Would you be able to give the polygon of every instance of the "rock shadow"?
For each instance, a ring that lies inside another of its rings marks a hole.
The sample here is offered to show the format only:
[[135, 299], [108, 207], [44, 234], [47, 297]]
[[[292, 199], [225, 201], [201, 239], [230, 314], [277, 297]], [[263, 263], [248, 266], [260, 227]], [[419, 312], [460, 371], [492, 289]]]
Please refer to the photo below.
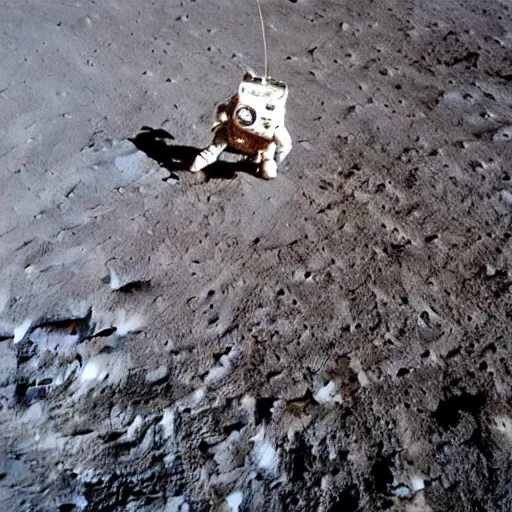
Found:
[[[160, 128], [155, 129], [147, 126], [143, 126], [138, 134], [133, 138], [128, 139], [140, 150], [144, 152], [150, 158], [158, 162], [163, 167], [170, 171], [170, 176], [164, 180], [173, 179], [180, 180], [175, 171], [188, 171], [192, 163], [201, 150], [192, 146], [178, 145], [169, 142], [175, 140], [174, 136], [165, 130]], [[243, 161], [237, 162], [228, 162], [220, 160], [202, 170], [208, 179], [235, 179], [237, 172], [246, 172], [255, 175], [257, 174], [258, 168], [255, 164]], [[228, 149], [225, 151], [235, 153]]]

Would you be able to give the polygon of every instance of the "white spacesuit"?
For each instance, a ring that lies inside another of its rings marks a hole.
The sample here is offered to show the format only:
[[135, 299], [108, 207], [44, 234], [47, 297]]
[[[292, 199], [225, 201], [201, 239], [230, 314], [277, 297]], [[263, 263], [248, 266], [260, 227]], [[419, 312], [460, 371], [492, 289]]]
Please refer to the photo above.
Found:
[[189, 171], [197, 172], [216, 161], [221, 153], [229, 146], [237, 152], [246, 155], [247, 159], [259, 165], [263, 177], [267, 179], [275, 178], [277, 174], [277, 164], [282, 162], [292, 149], [292, 140], [284, 125], [285, 109], [288, 90], [284, 83], [268, 78], [257, 77], [248, 72], [242, 80], [237, 93], [226, 103], [222, 104], [217, 107], [212, 128], [215, 134], [211, 145], [202, 151], [195, 159]]

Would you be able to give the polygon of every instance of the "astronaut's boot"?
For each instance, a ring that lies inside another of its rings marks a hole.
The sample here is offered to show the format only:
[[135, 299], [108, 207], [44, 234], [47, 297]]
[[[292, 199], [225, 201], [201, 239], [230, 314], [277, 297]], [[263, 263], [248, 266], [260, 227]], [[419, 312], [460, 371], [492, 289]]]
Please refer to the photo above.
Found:
[[277, 175], [277, 163], [273, 160], [264, 160], [262, 164], [261, 165], [262, 177], [265, 179], [269, 180], [275, 178]]
[[227, 146], [227, 144], [222, 137], [216, 137], [213, 142], [210, 146], [199, 153], [190, 167], [190, 171], [194, 173], [198, 172], [202, 170], [206, 167], [214, 163], [222, 152]]

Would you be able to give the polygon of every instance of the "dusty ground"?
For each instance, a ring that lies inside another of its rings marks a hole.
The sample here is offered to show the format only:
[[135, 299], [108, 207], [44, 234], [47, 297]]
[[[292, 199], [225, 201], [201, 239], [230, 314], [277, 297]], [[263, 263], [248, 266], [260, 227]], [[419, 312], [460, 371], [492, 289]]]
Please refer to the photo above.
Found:
[[22, 0], [3, 4], [0, 20], [0, 206], [0, 500], [5, 511], [322, 511], [508, 511], [512, 509], [512, 365], [510, 358], [512, 307], [511, 183], [512, 135], [512, 7], [508, 1], [264, 1], [272, 74], [290, 85], [287, 125], [296, 145], [274, 182], [263, 182], [230, 159], [197, 176], [183, 170], [210, 137], [209, 124], [215, 104], [233, 93], [245, 68], [262, 69], [261, 42], [255, 2], [247, 0], [48, 2]]

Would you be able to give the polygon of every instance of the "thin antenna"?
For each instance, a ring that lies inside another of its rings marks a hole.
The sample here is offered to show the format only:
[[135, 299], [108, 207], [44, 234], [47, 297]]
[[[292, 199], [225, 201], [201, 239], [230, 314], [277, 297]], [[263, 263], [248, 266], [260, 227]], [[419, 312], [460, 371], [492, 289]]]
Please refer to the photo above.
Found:
[[260, 2], [260, 0], [256, 0], [258, 8], [261, 25], [262, 34], [264, 51], [264, 77], [268, 79], [267, 51], [266, 36], [265, 29], [262, 12]]

